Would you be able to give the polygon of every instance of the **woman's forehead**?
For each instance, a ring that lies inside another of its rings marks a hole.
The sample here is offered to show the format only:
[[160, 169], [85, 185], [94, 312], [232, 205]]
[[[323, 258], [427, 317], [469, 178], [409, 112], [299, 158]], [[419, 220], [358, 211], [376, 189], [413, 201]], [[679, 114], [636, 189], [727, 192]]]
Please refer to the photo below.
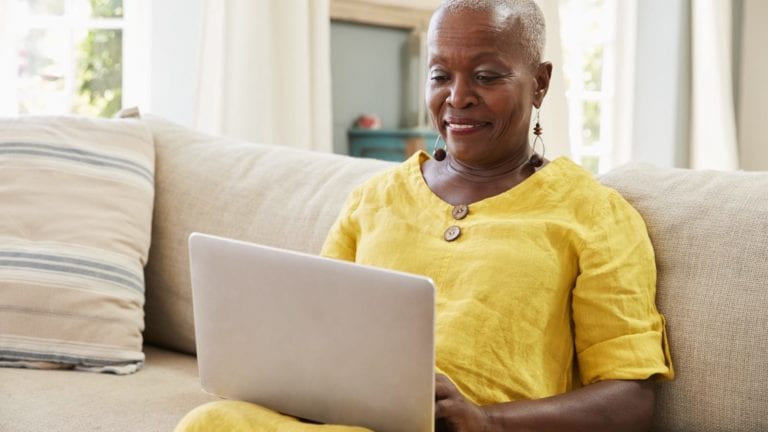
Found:
[[428, 34], [428, 45], [430, 56], [437, 56], [454, 53], [456, 51], [467, 51], [460, 53], [467, 56], [474, 56], [481, 52], [493, 52], [497, 54], [506, 54], [517, 55], [522, 54], [522, 45], [519, 40], [519, 32], [515, 31], [520, 22], [518, 17], [500, 16], [491, 12], [468, 10], [446, 12], [438, 12], [431, 21]]
[[506, 14], [496, 11], [488, 11], [465, 9], [449, 11], [441, 10], [437, 11], [430, 21], [429, 30], [430, 35], [453, 31], [463, 32], [474, 31], [482, 31], [500, 33], [507, 33], [517, 20]]

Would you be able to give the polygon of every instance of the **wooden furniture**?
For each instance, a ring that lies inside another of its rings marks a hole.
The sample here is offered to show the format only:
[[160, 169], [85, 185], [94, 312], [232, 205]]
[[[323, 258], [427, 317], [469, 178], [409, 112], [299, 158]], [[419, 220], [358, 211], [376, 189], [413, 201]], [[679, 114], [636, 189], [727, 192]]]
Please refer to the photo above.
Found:
[[385, 129], [375, 130], [354, 128], [348, 130], [349, 154], [356, 157], [372, 158], [391, 161], [403, 161], [419, 150], [430, 151], [437, 137], [437, 132], [430, 129]]

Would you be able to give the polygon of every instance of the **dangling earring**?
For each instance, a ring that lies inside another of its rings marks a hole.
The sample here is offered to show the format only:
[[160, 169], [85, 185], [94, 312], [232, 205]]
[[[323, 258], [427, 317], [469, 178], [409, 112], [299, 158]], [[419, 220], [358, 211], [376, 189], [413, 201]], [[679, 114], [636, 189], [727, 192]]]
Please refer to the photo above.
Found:
[[[535, 136], [534, 141], [532, 147], [534, 152], [529, 159], [528, 165], [534, 168], [538, 168], [542, 166], [544, 161], [542, 156], [545, 155], [545, 146], [542, 138], [541, 137], [543, 130], [540, 125], [539, 119], [540, 111], [541, 110], [537, 110], [537, 114], [535, 127], [533, 129], [533, 133]], [[541, 142], [542, 152], [541, 156], [535, 152], [537, 142]]]
[[[433, 157], [436, 161], [443, 161], [446, 157], [447, 153], [445, 148], [438, 147], [439, 142], [441, 138], [441, 134], [438, 134], [434, 144]], [[446, 146], [447, 148], [447, 143]]]

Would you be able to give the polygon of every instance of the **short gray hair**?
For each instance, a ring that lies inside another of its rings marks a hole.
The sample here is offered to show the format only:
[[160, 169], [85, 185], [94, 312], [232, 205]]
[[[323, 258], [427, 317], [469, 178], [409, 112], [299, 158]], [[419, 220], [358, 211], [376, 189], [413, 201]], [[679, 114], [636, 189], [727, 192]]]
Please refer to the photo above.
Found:
[[501, 12], [508, 16], [519, 17], [522, 28], [520, 32], [522, 45], [526, 59], [532, 64], [539, 64], [542, 60], [546, 37], [546, 26], [543, 13], [534, 0], [443, 0], [437, 11], [453, 12], [461, 10], [469, 10], [494, 13]]

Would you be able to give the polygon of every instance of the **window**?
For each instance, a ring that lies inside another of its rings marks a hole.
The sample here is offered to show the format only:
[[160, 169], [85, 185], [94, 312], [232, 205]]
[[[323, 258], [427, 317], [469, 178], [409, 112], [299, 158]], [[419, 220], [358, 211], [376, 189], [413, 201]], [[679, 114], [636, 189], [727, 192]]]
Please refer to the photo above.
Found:
[[574, 161], [596, 174], [607, 171], [613, 167], [613, 145], [616, 139], [613, 129], [615, 111], [614, 96], [615, 80], [614, 65], [616, 49], [614, 27], [616, 17], [615, 2], [602, 0], [560, 0], [559, 6], [565, 75], [566, 93], [570, 117], [569, 133]]
[[7, 34], [15, 51], [16, 66], [13, 75], [17, 113], [74, 114], [109, 117], [121, 109], [123, 96], [123, 39], [125, 24], [123, 9], [123, 0], [10, 0], [11, 14], [13, 18], [12, 30]]

